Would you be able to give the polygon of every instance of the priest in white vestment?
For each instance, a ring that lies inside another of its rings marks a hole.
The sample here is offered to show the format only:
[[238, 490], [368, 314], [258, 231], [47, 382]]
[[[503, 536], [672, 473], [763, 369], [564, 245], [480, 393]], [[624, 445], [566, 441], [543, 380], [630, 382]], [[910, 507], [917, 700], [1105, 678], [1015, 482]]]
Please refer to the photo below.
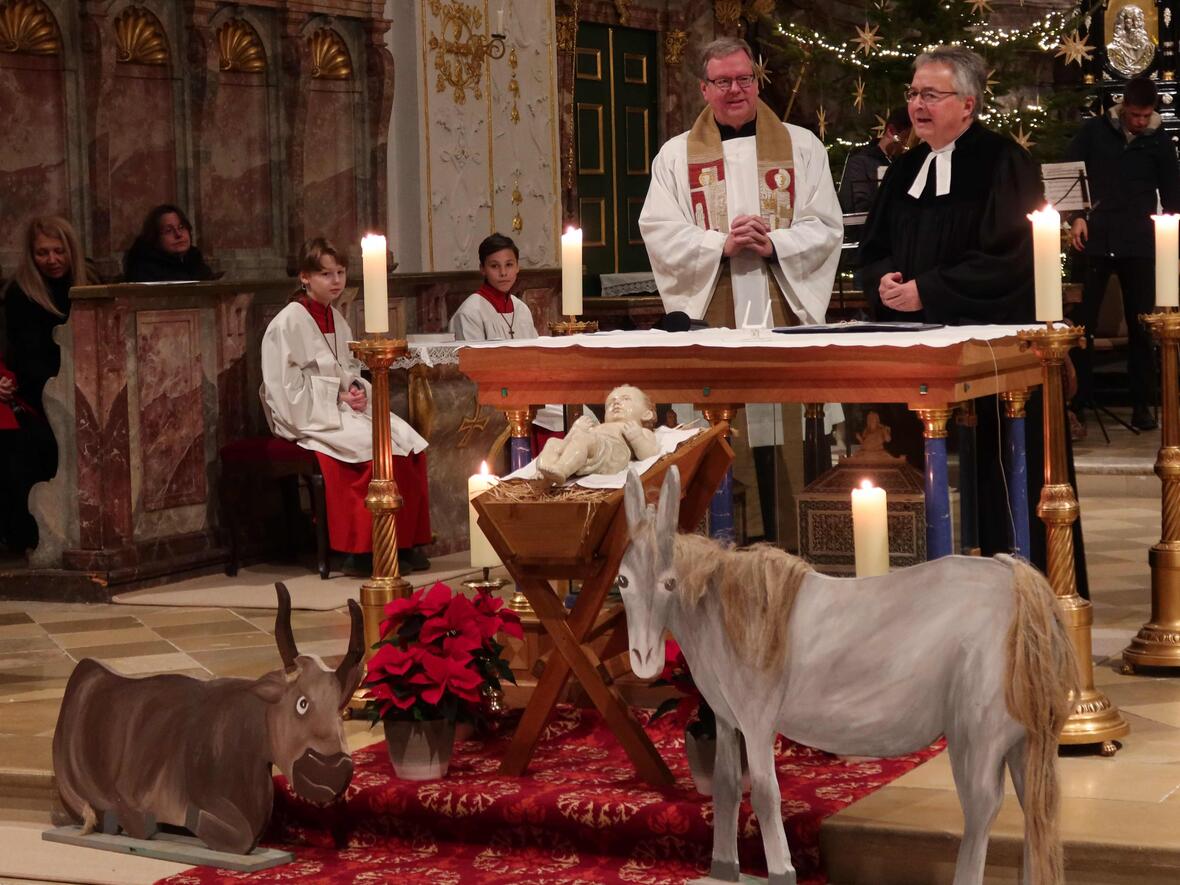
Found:
[[[782, 122], [759, 98], [751, 47], [741, 39], [720, 38], [702, 50], [701, 91], [707, 105], [690, 130], [667, 141], [653, 162], [651, 182], [639, 224], [665, 309], [707, 321], [712, 326], [781, 326], [824, 322], [844, 236], [841, 211], [823, 144], [808, 130]], [[752, 445], [760, 473], [768, 473], [773, 464], [771, 445], [783, 444], [778, 472], [778, 539], [787, 547], [796, 545], [794, 497], [802, 488], [801, 422], [798, 408], [786, 406], [781, 422], [773, 417], [773, 407], [752, 406], [747, 408], [749, 436], [737, 445]], [[751, 491], [756, 487], [752, 471], [739, 453], [734, 473]], [[756, 509], [747, 497], [747, 532], [760, 535]]]

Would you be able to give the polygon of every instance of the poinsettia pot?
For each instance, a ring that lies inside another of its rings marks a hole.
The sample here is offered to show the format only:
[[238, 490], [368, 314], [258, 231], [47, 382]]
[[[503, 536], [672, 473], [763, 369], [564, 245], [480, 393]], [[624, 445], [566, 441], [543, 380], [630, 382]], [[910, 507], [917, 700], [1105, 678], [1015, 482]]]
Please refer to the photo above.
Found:
[[445, 776], [448, 770], [454, 742], [455, 723], [444, 719], [422, 721], [408, 720], [384, 720], [384, 729], [387, 748], [395, 773], [400, 779], [415, 781], [438, 779]]
[[[685, 729], [685, 748], [691, 776], [697, 792], [704, 796], [713, 796], [712, 788], [716, 749], [716, 738], [712, 735], [696, 735], [691, 727]], [[748, 792], [750, 787], [747, 756], [743, 739], [741, 743], [742, 792]]]

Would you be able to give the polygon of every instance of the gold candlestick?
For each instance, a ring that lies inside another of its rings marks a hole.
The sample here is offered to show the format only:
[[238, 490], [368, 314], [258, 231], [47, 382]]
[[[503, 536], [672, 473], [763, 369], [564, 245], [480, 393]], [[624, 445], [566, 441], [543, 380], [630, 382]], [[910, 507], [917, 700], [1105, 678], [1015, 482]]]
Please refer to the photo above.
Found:
[[580, 321], [576, 316], [568, 315], [564, 321], [550, 322], [549, 326], [550, 334], [554, 336], [567, 336], [582, 333], [593, 333], [599, 330], [597, 321], [591, 320]]
[[1177, 378], [1180, 341], [1180, 312], [1173, 308], [1139, 316], [1161, 345], [1162, 413], [1161, 443], [1154, 468], [1161, 481], [1161, 539], [1149, 552], [1151, 575], [1151, 617], [1124, 651], [1124, 672], [1129, 673], [1136, 667], [1180, 667], [1180, 413]]
[[1063, 430], [1064, 417], [1062, 367], [1070, 348], [1084, 345], [1084, 329], [1080, 327], [1055, 327], [1050, 322], [1046, 327], [1018, 332], [1023, 346], [1032, 348], [1042, 363], [1044, 456], [1045, 480], [1037, 510], [1047, 529], [1048, 578], [1061, 607], [1074, 649], [1078, 671], [1080, 691], [1073, 699], [1073, 709], [1060, 738], [1061, 744], [1080, 745], [1099, 744], [1102, 755], [1113, 755], [1118, 749], [1115, 739], [1128, 733], [1129, 727], [1113, 704], [1094, 684], [1091, 655], [1093, 613], [1091, 603], [1077, 595], [1072, 526], [1078, 516], [1078, 502], [1068, 478]]
[[[374, 337], [349, 343], [350, 351], [370, 369], [372, 383], [373, 469], [364, 504], [373, 514], [372, 537], [373, 575], [360, 588], [360, 602], [364, 616], [365, 662], [373, 655], [373, 647], [380, 638], [380, 627], [386, 605], [394, 599], [408, 596], [412, 588], [400, 575], [397, 554], [398, 549], [396, 515], [403, 503], [393, 473], [392, 464], [393, 454], [390, 423], [389, 370], [394, 361], [407, 352], [406, 340]], [[354, 711], [364, 707], [363, 688], [358, 688], [348, 708]]]

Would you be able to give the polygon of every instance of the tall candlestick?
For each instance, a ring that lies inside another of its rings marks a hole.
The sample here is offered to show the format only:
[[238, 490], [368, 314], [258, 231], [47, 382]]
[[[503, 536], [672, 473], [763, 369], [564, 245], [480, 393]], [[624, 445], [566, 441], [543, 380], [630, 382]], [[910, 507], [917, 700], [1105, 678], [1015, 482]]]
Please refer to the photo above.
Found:
[[383, 235], [368, 234], [361, 241], [364, 291], [365, 332], [380, 334], [388, 333], [388, 306], [386, 250], [386, 239]]
[[1159, 307], [1180, 307], [1180, 215], [1176, 214], [1152, 215], [1155, 226], [1155, 236], [1156, 258], [1155, 264], [1156, 282], [1155, 304]]
[[1053, 322], [1062, 320], [1061, 234], [1060, 215], [1051, 205], [1027, 215], [1033, 226], [1034, 265], [1036, 320], [1044, 322]]
[[562, 270], [562, 313], [566, 316], [579, 316], [582, 312], [582, 229], [570, 227], [561, 238]]
[[471, 567], [476, 568], [493, 567], [502, 563], [477, 522], [477, 514], [472, 502], [476, 496], [491, 488], [499, 482], [498, 477], [490, 474], [486, 462], [482, 462], [480, 473], [468, 478], [470, 555]]
[[862, 481], [861, 488], [852, 490], [852, 509], [856, 577], [866, 577], [887, 574], [889, 569], [887, 498], [885, 490], [875, 486], [867, 479]]

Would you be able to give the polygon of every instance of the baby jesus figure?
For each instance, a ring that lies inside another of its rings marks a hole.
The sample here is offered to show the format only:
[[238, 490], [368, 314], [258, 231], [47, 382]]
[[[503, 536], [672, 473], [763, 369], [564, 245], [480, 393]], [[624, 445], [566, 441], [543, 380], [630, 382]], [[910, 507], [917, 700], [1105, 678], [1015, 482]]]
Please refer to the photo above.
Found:
[[651, 428], [655, 418], [655, 409], [648, 395], [634, 386], [623, 385], [611, 390], [605, 401], [605, 422], [599, 424], [593, 415], [582, 415], [572, 426], [564, 439], [549, 439], [540, 455], [537, 464], [539, 474], [547, 487], [561, 484], [574, 475], [611, 474], [623, 471], [632, 460], [643, 460], [659, 453], [659, 445]]

